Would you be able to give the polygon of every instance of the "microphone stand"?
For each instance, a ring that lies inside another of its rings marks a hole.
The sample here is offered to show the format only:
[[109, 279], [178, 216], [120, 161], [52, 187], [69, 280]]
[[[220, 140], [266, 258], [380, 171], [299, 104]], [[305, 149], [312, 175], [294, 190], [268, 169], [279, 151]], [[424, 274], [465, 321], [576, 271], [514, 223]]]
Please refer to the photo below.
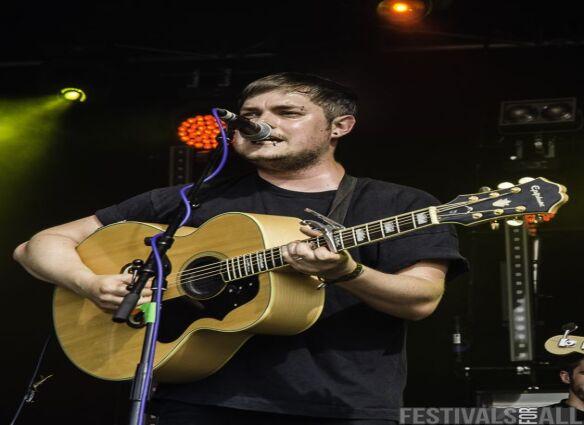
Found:
[[[183, 225], [183, 218], [188, 210], [182, 199], [166, 230], [162, 233], [151, 238], [146, 238], [145, 244], [153, 248], [145, 263], [138, 259], [133, 261], [132, 270], [135, 276], [128, 293], [113, 316], [113, 321], [119, 323], [127, 322], [139, 299], [140, 295], [148, 280], [158, 274], [156, 267], [156, 257], [166, 260], [162, 272], [164, 276], [157, 276], [159, 284], [152, 286], [153, 295], [151, 298], [159, 302], [145, 304], [141, 307], [143, 320], [146, 324], [146, 329], [140, 362], [137, 367], [132, 385], [130, 399], [131, 403], [129, 425], [142, 425], [142, 422], [146, 404], [149, 401], [152, 383], [152, 365], [154, 359], [163, 290], [166, 283], [165, 278], [171, 270], [165, 255], [174, 242], [174, 236], [179, 227]], [[203, 172], [189, 190], [186, 196], [194, 209], [199, 206], [196, 202], [197, 196], [205, 180], [219, 162], [220, 158], [225, 158], [228, 139], [223, 133], [216, 138], [222, 143], [213, 151]]]

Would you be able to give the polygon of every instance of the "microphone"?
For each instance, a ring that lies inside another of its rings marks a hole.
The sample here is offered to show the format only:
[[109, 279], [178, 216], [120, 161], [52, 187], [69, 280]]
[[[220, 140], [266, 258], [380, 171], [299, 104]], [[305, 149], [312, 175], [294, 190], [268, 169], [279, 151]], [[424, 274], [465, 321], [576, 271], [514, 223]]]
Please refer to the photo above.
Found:
[[242, 136], [252, 142], [262, 141], [268, 138], [271, 134], [271, 128], [267, 123], [261, 122], [254, 122], [246, 118], [224, 109], [216, 109], [218, 116], [225, 121], [229, 122], [234, 128], [238, 129]]

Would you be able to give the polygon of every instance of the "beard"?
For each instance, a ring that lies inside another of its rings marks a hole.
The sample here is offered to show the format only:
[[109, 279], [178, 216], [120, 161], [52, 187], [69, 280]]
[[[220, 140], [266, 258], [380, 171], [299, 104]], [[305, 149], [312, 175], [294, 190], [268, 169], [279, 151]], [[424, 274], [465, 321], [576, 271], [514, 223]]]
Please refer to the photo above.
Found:
[[329, 148], [324, 144], [314, 148], [291, 154], [284, 154], [266, 158], [251, 158], [244, 156], [247, 161], [255, 165], [257, 168], [262, 169], [276, 171], [299, 171], [310, 167], [318, 163]]
[[584, 385], [577, 385], [574, 383], [572, 383], [570, 390], [582, 401], [584, 402]]

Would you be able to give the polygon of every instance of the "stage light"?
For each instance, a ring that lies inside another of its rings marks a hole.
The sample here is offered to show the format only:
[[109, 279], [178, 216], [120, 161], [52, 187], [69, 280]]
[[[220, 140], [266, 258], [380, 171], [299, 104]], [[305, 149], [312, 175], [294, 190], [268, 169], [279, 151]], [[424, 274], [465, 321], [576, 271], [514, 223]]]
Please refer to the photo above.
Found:
[[555, 132], [572, 131], [580, 129], [582, 124], [581, 114], [578, 111], [575, 98], [560, 98], [558, 99], [546, 99], [511, 101], [505, 101], [501, 103], [499, 122], [499, 128], [503, 134], [520, 133], [536, 133]]
[[216, 148], [218, 144], [216, 137], [219, 133], [219, 128], [213, 115], [197, 115], [182, 122], [178, 128], [178, 136], [181, 141], [199, 151], [207, 151]]
[[534, 321], [533, 308], [533, 271], [531, 267], [535, 258], [531, 255], [530, 241], [526, 226], [518, 221], [512, 224], [508, 220], [505, 229], [505, 243], [506, 247], [505, 276], [503, 283], [506, 295], [505, 300], [508, 321], [510, 360], [514, 362], [529, 361], [533, 359], [535, 342], [533, 332]]
[[76, 88], [63, 88], [60, 92], [62, 98], [68, 101], [75, 102], [83, 102], [85, 101], [87, 97], [84, 91], [80, 89]]
[[377, 12], [380, 17], [390, 23], [406, 25], [418, 22], [424, 18], [430, 11], [431, 5], [429, 0], [384, 0], [378, 4]]
[[505, 110], [505, 116], [508, 121], [514, 123], [524, 123], [533, 122], [536, 118], [538, 114], [538, 110], [531, 106], [514, 105]]
[[411, 7], [406, 3], [398, 2], [399, 3], [394, 3], [392, 6], [393, 11], [397, 13], [405, 13], [411, 11]]
[[564, 103], [554, 103], [556, 104], [544, 105], [541, 112], [542, 118], [546, 119], [550, 121], [567, 121], [573, 118], [573, 109], [570, 104]]

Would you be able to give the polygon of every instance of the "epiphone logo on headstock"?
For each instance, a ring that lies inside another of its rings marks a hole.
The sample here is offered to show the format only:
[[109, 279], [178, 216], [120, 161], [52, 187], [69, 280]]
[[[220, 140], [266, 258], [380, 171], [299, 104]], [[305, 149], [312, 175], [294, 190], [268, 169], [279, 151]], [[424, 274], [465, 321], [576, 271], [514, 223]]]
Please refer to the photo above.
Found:
[[544, 207], [545, 207], [545, 204], [539, 190], [540, 188], [540, 186], [536, 185], [532, 185], [534, 186], [531, 186], [530, 190], [532, 194], [535, 198], [539, 206]]

